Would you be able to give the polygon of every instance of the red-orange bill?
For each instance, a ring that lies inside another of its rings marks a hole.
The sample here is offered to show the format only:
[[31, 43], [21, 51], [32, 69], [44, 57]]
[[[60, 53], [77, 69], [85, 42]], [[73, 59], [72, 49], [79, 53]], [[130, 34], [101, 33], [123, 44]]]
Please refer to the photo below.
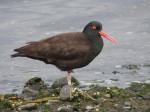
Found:
[[99, 33], [102, 37], [107, 39], [108, 40], [113, 43], [117, 43], [117, 40], [114, 38], [110, 36], [105, 32], [104, 31], [100, 31]]

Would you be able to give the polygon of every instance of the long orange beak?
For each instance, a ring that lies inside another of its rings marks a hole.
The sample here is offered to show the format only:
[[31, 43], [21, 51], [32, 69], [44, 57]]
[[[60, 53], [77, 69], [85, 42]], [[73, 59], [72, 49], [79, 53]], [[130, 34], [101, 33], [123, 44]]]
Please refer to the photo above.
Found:
[[108, 40], [113, 43], [117, 43], [117, 40], [114, 38], [110, 36], [105, 32], [104, 31], [100, 31], [99, 33], [102, 37], [107, 39]]

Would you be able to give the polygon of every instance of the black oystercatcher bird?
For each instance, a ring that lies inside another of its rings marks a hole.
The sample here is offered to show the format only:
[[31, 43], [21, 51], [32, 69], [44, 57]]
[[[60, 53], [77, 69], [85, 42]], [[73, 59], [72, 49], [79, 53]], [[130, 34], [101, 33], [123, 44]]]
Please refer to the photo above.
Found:
[[16, 49], [14, 51], [18, 52], [10, 56], [13, 57], [26, 57], [45, 62], [46, 64], [50, 64], [54, 65], [58, 68], [63, 71], [67, 71], [68, 73], [67, 77], [68, 85], [71, 85], [71, 76], [70, 74], [73, 70], [74, 69], [83, 67], [89, 64], [101, 51], [103, 47], [103, 41], [102, 37], [103, 37], [114, 43], [117, 41], [111, 37], [106, 33], [103, 31], [102, 30], [102, 25], [101, 23], [96, 21], [92, 21], [85, 26], [82, 32], [76, 32], [64, 33], [53, 36], [49, 38], [38, 41], [28, 42], [27, 45], [24, 46]]

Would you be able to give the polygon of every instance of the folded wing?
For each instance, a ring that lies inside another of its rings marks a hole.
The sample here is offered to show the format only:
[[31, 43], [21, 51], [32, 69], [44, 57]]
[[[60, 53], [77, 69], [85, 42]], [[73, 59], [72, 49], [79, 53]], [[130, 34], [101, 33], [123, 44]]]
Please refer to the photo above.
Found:
[[86, 56], [89, 52], [91, 48], [90, 49], [90, 44], [89, 42], [83, 34], [79, 32], [75, 33], [67, 33], [54, 36], [50, 38], [34, 42], [30, 42], [26, 45], [15, 50], [17, 53], [13, 55], [19, 56], [27, 57], [39, 60], [46, 62], [49, 60], [49, 61], [58, 60], [71, 60]]

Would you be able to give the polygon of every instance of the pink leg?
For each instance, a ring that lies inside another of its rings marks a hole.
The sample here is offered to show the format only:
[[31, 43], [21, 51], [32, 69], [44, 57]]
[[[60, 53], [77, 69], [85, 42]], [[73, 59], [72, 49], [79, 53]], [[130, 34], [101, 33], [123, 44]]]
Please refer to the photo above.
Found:
[[72, 70], [70, 70], [69, 72], [68, 70], [67, 79], [68, 85], [71, 86], [71, 78], [72, 78], [71, 74]]
[[71, 80], [72, 76], [71, 75], [72, 70], [70, 70], [69, 72], [68, 70], [67, 79], [68, 85], [69, 85], [71, 89], [70, 92], [70, 101], [72, 98], [72, 89], [71, 85], [72, 87]]

